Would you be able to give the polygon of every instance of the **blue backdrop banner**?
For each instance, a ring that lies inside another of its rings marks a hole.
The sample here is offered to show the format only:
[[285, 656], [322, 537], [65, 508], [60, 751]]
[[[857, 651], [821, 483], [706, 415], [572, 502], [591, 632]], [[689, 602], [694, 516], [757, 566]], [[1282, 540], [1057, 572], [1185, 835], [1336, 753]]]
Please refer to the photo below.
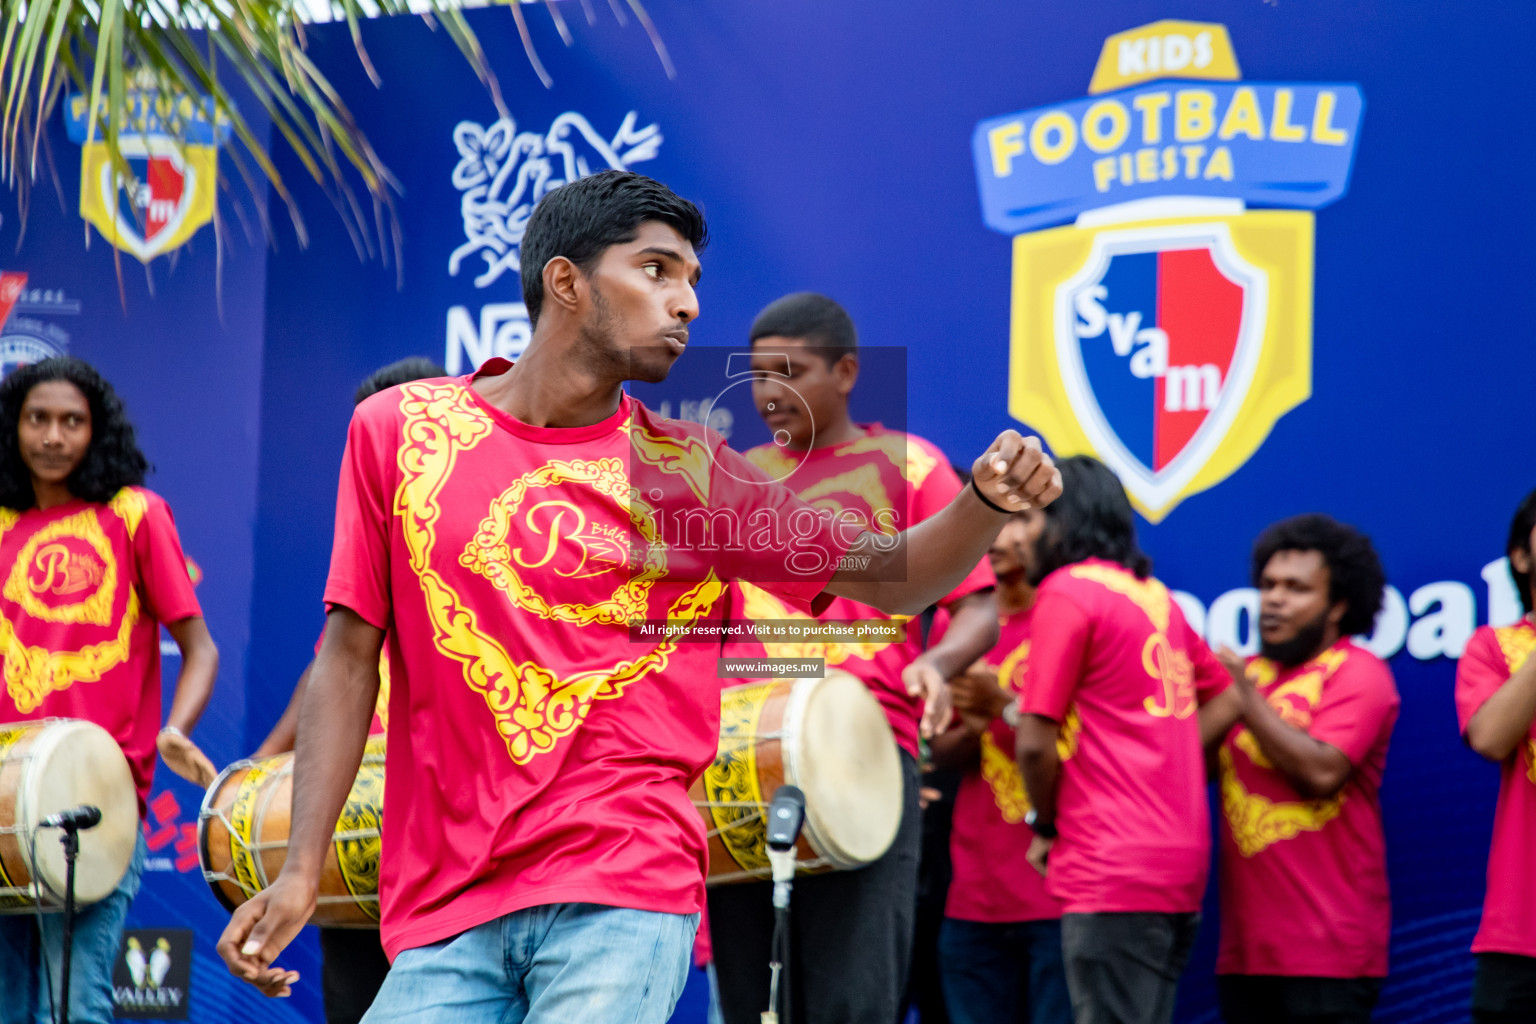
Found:
[[[500, 112], [446, 35], [413, 18], [366, 22], [360, 36], [383, 85], [371, 85], [344, 24], [309, 32], [310, 56], [336, 83], [399, 183], [398, 230], [348, 232], [294, 158], [277, 159], [308, 220], [307, 249], [279, 222], [271, 249], [245, 240], [232, 197], [217, 205], [223, 247], [197, 206], [201, 167], [145, 151], [142, 190], [119, 195], [57, 120], [50, 131], [62, 194], [40, 183], [24, 239], [9, 206], [0, 231], [0, 269], [27, 275], [0, 340], [8, 364], [64, 349], [97, 362], [125, 395], [202, 581], [198, 590], [224, 657], [218, 692], [197, 738], [222, 766], [254, 749], [284, 706], [320, 630], [336, 476], [354, 387], [372, 369], [406, 355], [430, 355], [454, 372], [521, 351], [531, 334], [518, 277], [519, 245], [532, 203], [559, 183], [612, 166], [651, 174], [702, 205], [711, 225], [694, 344], [740, 350], [755, 312], [787, 291], [820, 290], [849, 308], [865, 345], [902, 352], [860, 381], [857, 414], [924, 435], [965, 466], [1008, 426], [1040, 434], [1056, 453], [1093, 452], [1117, 469], [1141, 515], [1142, 540], [1191, 621], [1212, 641], [1247, 652], [1258, 646], [1247, 551], [1260, 529], [1280, 517], [1316, 509], [1362, 526], [1380, 548], [1392, 585], [1368, 645], [1392, 666], [1403, 701], [1382, 793], [1393, 896], [1392, 970], [1376, 1020], [1424, 1023], [1465, 1019], [1498, 772], [1460, 742], [1451, 698], [1456, 661], [1475, 626], [1519, 616], [1501, 546], [1514, 505], [1536, 482], [1525, 456], [1528, 344], [1519, 328], [1533, 270], [1528, 139], [1512, 127], [1505, 98], [1523, 90], [1531, 9], [1484, 2], [1401, 11], [1370, 5], [1083, 0], [1071, 5], [827, 5], [798, 0], [772, 5], [651, 2], [665, 63], [635, 20], [559, 2], [572, 46], [544, 8], [525, 6], [531, 41], [554, 83], [542, 85], [507, 10], [470, 13], [506, 101]], [[151, 867], [132, 927], [194, 929], [191, 1020], [319, 1020], [312, 938], [284, 957], [305, 975], [292, 1000], [265, 1002], [228, 976], [211, 946], [227, 917], [198, 877], [190, 838], [201, 794], [160, 770], [150, 806]], [[696, 350], [645, 401], [719, 426], [741, 447], [767, 436], [724, 359]], [[1217, 1020], [1212, 972], [1219, 921], [1211, 900], [1177, 1013], [1188, 1024]], [[111, 245], [112, 210], [144, 210], [120, 235], [122, 294]]]

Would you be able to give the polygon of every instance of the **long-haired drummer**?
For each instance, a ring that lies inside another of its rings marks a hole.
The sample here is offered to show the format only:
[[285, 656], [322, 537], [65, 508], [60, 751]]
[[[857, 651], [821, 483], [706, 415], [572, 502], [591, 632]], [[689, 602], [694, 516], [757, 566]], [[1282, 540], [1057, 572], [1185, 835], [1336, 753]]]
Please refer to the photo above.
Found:
[[[661, 418], [624, 393], [625, 380], [663, 381], [688, 342], [706, 227], [697, 207], [648, 177], [608, 171], [551, 190], [532, 213], [521, 250], [523, 295], [535, 333], [517, 365], [495, 359], [468, 376], [402, 385], [365, 400], [353, 417], [341, 474], [325, 633], [300, 714], [289, 859], [275, 884], [239, 908], [218, 947], [234, 973], [277, 995], [292, 976], [271, 964], [315, 908], [319, 870], [345, 797], [356, 776], [376, 696], [378, 652], [387, 635], [392, 681], [381, 880], [382, 936], [393, 966], [366, 1021], [666, 1021], [683, 984], [702, 896], [705, 831], [686, 788], [713, 758], [718, 741], [717, 643], [686, 643], [665, 627], [719, 622], [723, 580], [745, 577], [803, 608], [825, 591], [896, 611], [916, 611], [954, 586], [978, 560], [1006, 517], [967, 493], [885, 553], [865, 534], [843, 536], [836, 523], [772, 483], [702, 427]], [[979, 463], [982, 485], [1002, 508], [1049, 502], [1060, 490], [1050, 460], [1009, 431]], [[731, 518], [796, 526], [739, 545], [720, 524]], [[679, 518], [700, 519], [718, 529], [679, 535]], [[849, 549], [870, 560], [858, 571], [837, 564]], [[892, 582], [902, 555], [908, 582]]]
[[[163, 498], [142, 486], [148, 465], [115, 390], [90, 365], [74, 357], [55, 357], [17, 369], [0, 384], [0, 564], [7, 576], [0, 592], [0, 650], [5, 684], [0, 696], [0, 724], [54, 718], [90, 720], [110, 733], [127, 756], [142, 817], [158, 750], [176, 773], [203, 786], [213, 781], [214, 767], [187, 738], [211, 695], [219, 656], [204, 621], [169, 507]], [[43, 1020], [61, 999], [62, 918], [52, 913], [39, 920], [30, 915], [0, 916], [0, 1020]], [[70, 996], [71, 1020], [107, 1024], [112, 1018], [111, 973], [125, 916], [139, 885], [146, 850], [141, 834], [131, 865], [112, 895], [81, 910], [75, 923]], [[181, 665], [172, 709], [162, 730], [159, 631], [163, 623], [181, 650]], [[0, 757], [8, 744], [0, 733]]]
[[1117, 477], [1099, 461], [1080, 455], [1061, 462], [1067, 499], [1050, 507], [1031, 578], [1039, 583], [1031, 624], [1031, 643], [1020, 701], [1016, 749], [1031, 808], [1026, 820], [1036, 834], [1027, 857], [1045, 874], [1047, 891], [1062, 902], [1062, 956], [1077, 1024], [1165, 1024], [1172, 1019], [1177, 982], [1192, 948], [1207, 877], [1211, 841], [1202, 752], [1203, 729], [1215, 711], [1208, 705], [1232, 685], [1227, 673], [1190, 625], [1137, 542], [1133, 510]]

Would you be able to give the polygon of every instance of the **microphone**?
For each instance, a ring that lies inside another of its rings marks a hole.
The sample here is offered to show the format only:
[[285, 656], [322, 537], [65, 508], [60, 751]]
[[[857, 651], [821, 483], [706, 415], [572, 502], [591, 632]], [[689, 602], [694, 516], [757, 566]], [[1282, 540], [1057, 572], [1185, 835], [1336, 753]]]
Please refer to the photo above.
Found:
[[787, 784], [779, 786], [772, 799], [768, 810], [767, 843], [770, 849], [785, 851], [794, 846], [802, 829], [805, 811], [805, 796], [797, 786]]
[[773, 796], [768, 809], [767, 837], [768, 855], [773, 883], [773, 903], [776, 909], [787, 909], [795, 871], [796, 851], [795, 845], [803, 825], [805, 812], [805, 796], [798, 787], [786, 784], [780, 786]]
[[92, 805], [81, 805], [74, 808], [60, 812], [43, 819], [39, 824], [39, 828], [61, 828], [69, 830], [85, 830], [96, 826], [101, 821], [102, 815], [100, 808]]

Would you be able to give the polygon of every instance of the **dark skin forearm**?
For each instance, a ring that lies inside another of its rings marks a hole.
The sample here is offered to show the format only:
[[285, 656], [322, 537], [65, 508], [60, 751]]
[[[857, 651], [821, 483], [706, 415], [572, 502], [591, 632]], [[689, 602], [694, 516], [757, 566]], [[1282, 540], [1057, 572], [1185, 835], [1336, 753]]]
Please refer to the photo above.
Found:
[[1215, 697], [1200, 706], [1197, 713], [1203, 754], [1208, 780], [1218, 780], [1220, 775], [1218, 754], [1223, 743], [1232, 728], [1241, 717], [1242, 707], [1241, 694], [1236, 683]]
[[[935, 515], [893, 537], [864, 532], [848, 550], [848, 563], [859, 564], [859, 559], [869, 559], [859, 568], [840, 568], [826, 585], [827, 592], [869, 605], [889, 614], [917, 615], [952, 592], [982, 559], [1009, 515], [990, 509], [967, 487]], [[963, 670], [969, 660], [955, 667], [954, 671]]]
[[1262, 753], [1270, 762], [1303, 797], [1311, 799], [1326, 799], [1337, 793], [1349, 778], [1351, 766], [1343, 751], [1315, 739], [1304, 730], [1290, 724], [1253, 688], [1238, 686], [1242, 704], [1242, 720], [1256, 740]]
[[1015, 733], [1016, 740], [1015, 753], [1030, 804], [1040, 821], [1054, 824], [1056, 816], [1056, 800], [1061, 764], [1056, 745], [1059, 726], [1055, 720], [1034, 714], [1023, 714]]
[[977, 769], [980, 763], [980, 734], [962, 722], [929, 741], [930, 758], [934, 767], [943, 770], [966, 772]]
[[[827, 592], [872, 606], [890, 614], [916, 615], [952, 592], [984, 555], [1012, 512], [1028, 507], [1043, 508], [1061, 494], [1060, 474], [1050, 459], [1042, 454], [1037, 438], [1023, 438], [1012, 430], [1002, 433], [972, 467], [974, 485], [965, 487], [943, 510], [894, 537], [862, 533], [847, 552], [855, 558], [845, 560], [825, 587]], [[998, 508], [993, 508], [978, 497], [979, 487]]]
[[1209, 753], [1218, 748], [1242, 714], [1242, 703], [1238, 688], [1235, 684], [1200, 706], [1197, 713], [1202, 749]]
[[337, 607], [328, 614], [323, 640], [304, 694], [299, 719], [295, 752], [292, 828], [284, 874], [292, 873], [307, 886], [317, 887], [322, 866], [347, 794], [356, 780], [379, 687], [378, 661], [384, 633], [349, 609]]
[[190, 736], [211, 697], [219, 666], [219, 654], [202, 617], [191, 617], [167, 624], [166, 628], [181, 650], [181, 666], [170, 711], [166, 721], [166, 726], [178, 728], [184, 735]]
[[280, 718], [252, 756], [259, 759], [294, 750], [299, 713], [310, 676], [313, 670], [315, 662], [311, 660], [300, 675], [288, 704]]
[[1529, 734], [1536, 717], [1536, 656], [1531, 656], [1474, 714], [1468, 723], [1465, 740], [1472, 749], [1490, 761], [1501, 762], [1511, 755]]
[[993, 590], [970, 593], [950, 606], [951, 622], [939, 643], [927, 649], [923, 656], [947, 679], [957, 675], [996, 646], [999, 634], [998, 616]]
[[299, 974], [272, 963], [303, 927], [315, 908], [322, 867], [345, 799], [356, 779], [379, 686], [378, 659], [384, 633], [349, 609], [337, 607], [329, 614], [322, 643], [302, 699], [297, 735], [290, 837], [286, 862], [278, 878], [235, 910], [216, 947], [232, 974], [247, 981], [269, 996], [287, 996]]

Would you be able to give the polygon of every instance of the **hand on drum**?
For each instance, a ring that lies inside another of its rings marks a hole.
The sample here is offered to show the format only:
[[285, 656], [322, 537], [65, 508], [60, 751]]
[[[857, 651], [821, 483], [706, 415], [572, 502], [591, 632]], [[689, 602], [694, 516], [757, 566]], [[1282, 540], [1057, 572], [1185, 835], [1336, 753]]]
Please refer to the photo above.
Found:
[[952, 717], [952, 709], [950, 688], [942, 672], [929, 661], [926, 655], [920, 655], [903, 670], [902, 679], [910, 696], [921, 696], [924, 703], [920, 725], [920, 733], [926, 740], [947, 729]]
[[975, 487], [992, 504], [1008, 511], [1020, 511], [1030, 508], [1043, 508], [1060, 496], [1062, 489], [1061, 475], [1051, 458], [1042, 451], [1039, 439], [1033, 436], [1023, 437], [1014, 430], [1008, 430], [999, 435], [992, 445], [973, 465], [972, 473]]
[[291, 985], [300, 980], [297, 972], [271, 967], [272, 962], [293, 939], [309, 919], [316, 905], [316, 890], [314, 886], [306, 887], [284, 872], [269, 888], [256, 894], [248, 901], [237, 908], [216, 947], [232, 974], [250, 983], [268, 997], [285, 997], [291, 994]]
[[157, 736], [157, 748], [163, 760], [177, 775], [205, 789], [212, 784], [218, 774], [209, 758], [188, 738], [179, 730], [168, 727]]

